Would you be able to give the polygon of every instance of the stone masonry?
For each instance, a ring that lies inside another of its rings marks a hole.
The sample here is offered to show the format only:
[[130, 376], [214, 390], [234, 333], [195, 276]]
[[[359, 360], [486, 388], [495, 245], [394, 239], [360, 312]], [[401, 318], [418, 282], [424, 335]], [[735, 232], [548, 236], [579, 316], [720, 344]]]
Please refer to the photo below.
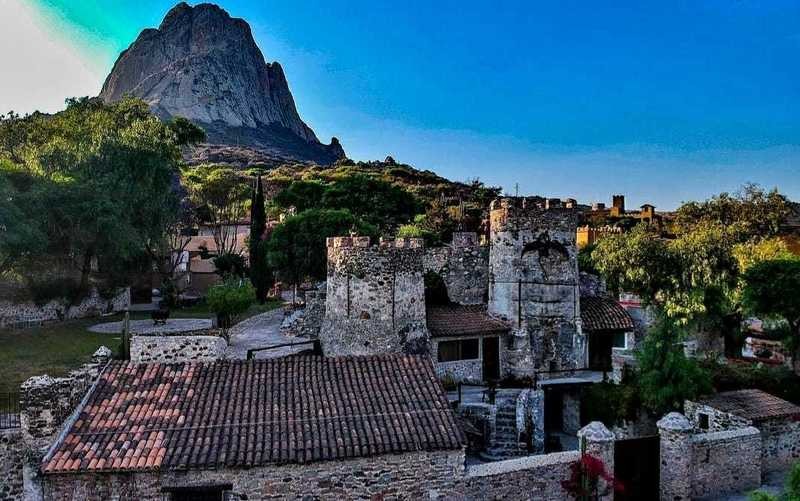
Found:
[[184, 336], [132, 336], [130, 346], [130, 359], [135, 362], [143, 363], [156, 362], [211, 361], [223, 358], [228, 345], [224, 338], [216, 335], [188, 335]]
[[757, 488], [761, 481], [761, 439], [759, 431], [752, 427], [698, 434], [690, 422], [684, 415], [672, 412], [657, 422], [660, 437], [661, 491], [661, 500], [688, 500], [700, 497], [713, 497], [731, 493], [751, 490]]
[[23, 474], [24, 464], [24, 447], [21, 430], [17, 428], [11, 429], [0, 429], [0, 501], [9, 501], [18, 500], [23, 498], [23, 484], [24, 478]]
[[556, 370], [585, 367], [586, 345], [580, 326], [579, 291], [576, 238], [577, 215], [573, 209], [545, 208], [540, 198], [500, 198], [492, 203], [490, 214], [490, 231], [491, 251], [490, 256], [489, 313], [507, 320], [513, 325], [512, 340], [503, 351], [503, 367], [505, 372], [518, 376], [531, 375], [537, 370]]
[[391, 240], [382, 240], [379, 246], [370, 246], [370, 237], [334, 237], [328, 239], [328, 269], [325, 319], [319, 335], [325, 356], [354, 355], [400, 352], [415, 354], [428, 353], [430, 348], [426, 319], [423, 272], [423, 240], [414, 238]]
[[478, 245], [477, 234], [473, 232], [458, 232], [453, 235], [452, 245], [437, 248], [427, 249], [424, 256], [424, 268], [426, 272], [432, 272], [438, 274], [444, 281], [450, 301], [464, 305], [485, 303], [488, 295], [489, 253], [489, 247]]
[[98, 316], [102, 313], [122, 311], [130, 306], [130, 289], [126, 288], [110, 299], [100, 295], [94, 288], [89, 295], [81, 300], [78, 304], [67, 307], [64, 300], [53, 300], [43, 305], [37, 305], [32, 302], [18, 303], [0, 300], [0, 327], [26, 327], [43, 323], [62, 320]]

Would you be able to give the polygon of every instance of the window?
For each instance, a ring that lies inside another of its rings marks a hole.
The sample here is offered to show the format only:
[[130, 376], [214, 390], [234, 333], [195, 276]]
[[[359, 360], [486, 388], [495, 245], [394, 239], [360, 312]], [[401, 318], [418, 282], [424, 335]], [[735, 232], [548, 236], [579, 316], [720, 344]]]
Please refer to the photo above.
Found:
[[626, 348], [626, 332], [616, 332], [613, 336], [613, 342], [612, 346], [615, 348]]
[[479, 343], [479, 339], [467, 339], [463, 340], [443, 341], [438, 344], [438, 362], [446, 362], [462, 360], [475, 360], [480, 358]]
[[698, 424], [700, 429], [707, 430], [709, 429], [709, 415], [705, 413], [699, 413], [698, 416]]

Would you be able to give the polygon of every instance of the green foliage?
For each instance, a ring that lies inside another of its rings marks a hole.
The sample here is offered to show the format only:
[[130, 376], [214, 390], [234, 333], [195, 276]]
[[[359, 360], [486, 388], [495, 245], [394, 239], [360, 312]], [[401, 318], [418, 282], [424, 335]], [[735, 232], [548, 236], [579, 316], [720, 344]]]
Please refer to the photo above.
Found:
[[782, 259], [762, 262], [751, 266], [744, 275], [744, 282], [743, 299], [746, 307], [756, 315], [777, 316], [784, 318], [790, 325], [795, 334], [800, 334], [800, 297], [797, 293], [800, 289], [800, 259]]
[[414, 218], [413, 223], [402, 225], [398, 228], [397, 235], [398, 238], [424, 238], [426, 246], [431, 247], [441, 245], [442, 241], [440, 236], [429, 229], [426, 225], [426, 215], [418, 215]]
[[175, 134], [177, 144], [184, 145], [188, 145], [203, 142], [206, 140], [206, 135], [203, 129], [195, 125], [187, 119], [182, 117], [175, 117], [166, 123], [167, 127]]
[[774, 366], [763, 364], [737, 363], [732, 362], [726, 363], [720, 363], [715, 360], [702, 360], [701, 365], [710, 375], [714, 389], [719, 392], [746, 389], [758, 389], [786, 400], [800, 405], [800, 376], [796, 375], [788, 368], [782, 365]]
[[392, 230], [401, 224], [410, 221], [421, 208], [415, 197], [404, 189], [382, 180], [362, 175], [354, 175], [340, 178], [324, 184], [318, 181], [295, 181], [275, 197], [275, 202], [283, 208], [294, 207], [298, 213], [314, 208], [338, 210], [346, 210], [360, 220], [377, 227], [384, 232]]
[[376, 228], [360, 221], [346, 210], [310, 209], [297, 215], [288, 217], [283, 223], [275, 228], [267, 244], [267, 258], [271, 267], [276, 270], [284, 281], [297, 285], [306, 279], [323, 280], [327, 273], [327, 254], [326, 237], [346, 235], [352, 232], [365, 236], [375, 236], [377, 232]]
[[251, 282], [255, 288], [258, 301], [262, 304], [265, 302], [267, 291], [271, 284], [272, 274], [266, 259], [266, 244], [264, 240], [266, 231], [266, 224], [267, 220], [262, 180], [260, 174], [257, 179], [250, 210], [251, 225], [249, 243], [248, 241], [249, 251], [250, 275]]
[[639, 364], [638, 379], [641, 400], [645, 408], [658, 416], [671, 411], [680, 411], [683, 407], [684, 400], [693, 398], [711, 391], [710, 374], [700, 366], [697, 361], [686, 357], [681, 343], [685, 336], [683, 331], [670, 319], [663, 317], [658, 319], [645, 338], [641, 349], [637, 354]]
[[[28, 235], [12, 229], [15, 234], [0, 252], [6, 268], [13, 266], [18, 274], [38, 273], [36, 264], [42, 256], [76, 262], [81, 273], [81, 288], [87, 288], [92, 259], [96, 257], [104, 272], [124, 272], [126, 262], [138, 259], [144, 251], [144, 242], [160, 229], [157, 222], [168, 204], [162, 202], [175, 196], [171, 189], [171, 181], [180, 161], [180, 142], [175, 132], [152, 115], [144, 102], [130, 98], [108, 105], [97, 99], [68, 99], [66, 110], [51, 116], [36, 114], [23, 118], [13, 116], [0, 119], [0, 190], [8, 191], [10, 183], [16, 192], [9, 210], [7, 198], [3, 213], [17, 213], [19, 227], [27, 227]], [[31, 245], [26, 253], [21, 252], [21, 241], [30, 242], [32, 234], [42, 245]]]
[[76, 303], [84, 296], [86, 291], [82, 290], [78, 281], [73, 278], [67, 277], [37, 277], [29, 280], [27, 284], [27, 288], [34, 303], [41, 306], [55, 299], [65, 298], [72, 303]]
[[596, 266], [592, 254], [597, 246], [597, 244], [590, 244], [578, 250], [578, 265], [580, 271], [592, 274], [599, 274], [599, 271]]
[[226, 253], [218, 255], [213, 258], [213, 262], [216, 268], [216, 272], [223, 277], [237, 277], [241, 278], [247, 276], [247, 269], [244, 257], [240, 254], [234, 253]]
[[678, 209], [676, 217], [676, 226], [679, 232], [691, 231], [696, 225], [710, 222], [727, 227], [742, 241], [755, 237], [774, 236], [778, 233], [790, 210], [788, 200], [776, 190], [767, 192], [757, 185], [749, 184], [744, 186], [740, 192], [732, 194], [722, 193], [706, 201], [685, 203]]
[[780, 495], [775, 495], [762, 491], [753, 491], [748, 496], [748, 501], [800, 501], [800, 461], [793, 465], [788, 474], [786, 480], [783, 493]]
[[247, 281], [235, 278], [229, 278], [222, 283], [214, 286], [209, 289], [206, 297], [206, 302], [211, 311], [215, 312], [220, 320], [223, 328], [229, 327], [235, 318], [237, 316], [248, 310], [255, 300], [255, 291], [251, 284]]
[[582, 420], [586, 422], [601, 421], [609, 428], [615, 425], [621, 424], [623, 420], [635, 420], [641, 404], [638, 387], [630, 382], [619, 384], [605, 382], [592, 385], [584, 389], [581, 395], [581, 412]]

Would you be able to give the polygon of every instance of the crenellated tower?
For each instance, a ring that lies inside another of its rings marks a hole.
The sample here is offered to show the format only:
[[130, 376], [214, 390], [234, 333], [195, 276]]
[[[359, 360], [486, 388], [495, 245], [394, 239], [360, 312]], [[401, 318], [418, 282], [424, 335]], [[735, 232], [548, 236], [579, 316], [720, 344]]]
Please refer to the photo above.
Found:
[[504, 348], [503, 367], [505, 373], [521, 376], [541, 371], [581, 368], [585, 366], [586, 344], [581, 331], [579, 301], [579, 279], [576, 240], [577, 214], [575, 210], [539, 197], [505, 197], [492, 202], [490, 213], [490, 245], [489, 313], [507, 320], [513, 326], [512, 335]]
[[429, 335], [426, 322], [423, 263], [424, 243], [422, 239], [414, 238], [382, 239], [377, 246], [370, 245], [370, 237], [333, 237], [327, 239], [328, 262], [326, 312], [320, 335], [323, 351], [328, 356], [370, 354], [399, 352], [412, 353], [427, 353], [429, 348]]

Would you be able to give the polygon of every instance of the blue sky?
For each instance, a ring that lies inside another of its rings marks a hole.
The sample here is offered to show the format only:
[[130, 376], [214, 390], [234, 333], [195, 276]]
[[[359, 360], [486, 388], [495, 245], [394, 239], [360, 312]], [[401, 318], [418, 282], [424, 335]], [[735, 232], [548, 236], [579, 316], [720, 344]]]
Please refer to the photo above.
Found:
[[[800, 194], [800, 1], [591, 2], [489, 2], [269, 1], [220, 0], [221, 7], [249, 22], [266, 59], [282, 63], [301, 114], [324, 142], [335, 134], [353, 159], [373, 159], [387, 156], [457, 179], [478, 178], [511, 191], [518, 182], [521, 192], [610, 202], [611, 193], [626, 193], [630, 205], [648, 202], [671, 209], [684, 200], [701, 198], [751, 182], [777, 188], [798, 200]], [[35, 53], [36, 43], [27, 44], [32, 53], [16, 63], [24, 70], [0, 87], [0, 109], [54, 108], [68, 95], [96, 94], [119, 51], [128, 46], [142, 28], [157, 26], [173, 1], [55, 0], [0, 0], [3, 11], [22, 11], [44, 40], [66, 52], [59, 63], [83, 69], [68, 72]], [[0, 44], [0, 63], [20, 55], [7, 44]], [[31, 28], [19, 36], [34, 38]]]

